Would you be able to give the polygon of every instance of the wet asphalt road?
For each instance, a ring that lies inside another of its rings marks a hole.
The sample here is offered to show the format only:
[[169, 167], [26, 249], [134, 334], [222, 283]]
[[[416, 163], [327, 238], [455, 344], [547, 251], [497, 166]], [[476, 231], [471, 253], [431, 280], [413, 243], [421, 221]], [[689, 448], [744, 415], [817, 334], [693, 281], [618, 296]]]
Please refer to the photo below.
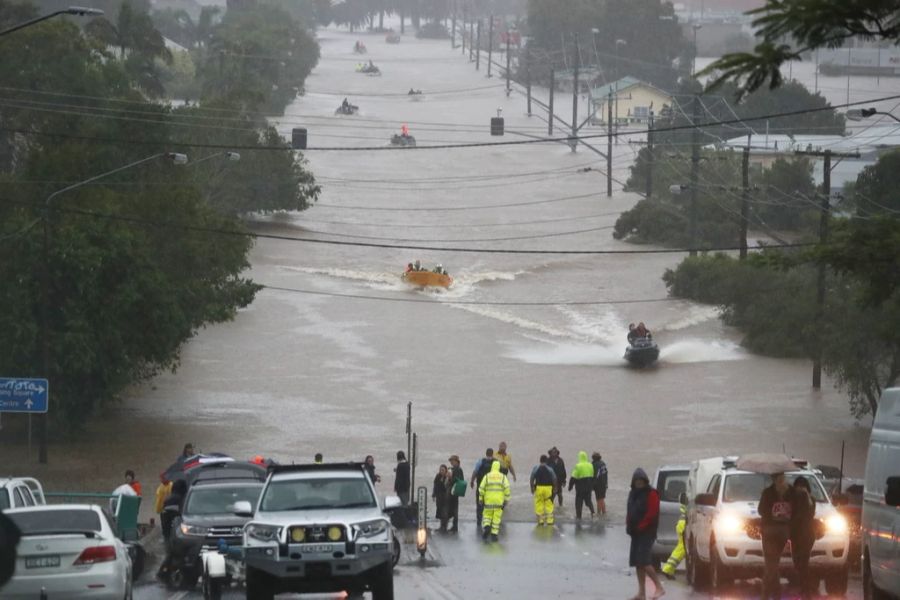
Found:
[[[407, 545], [404, 559], [395, 572], [395, 593], [398, 600], [524, 599], [528, 598], [629, 599], [636, 594], [635, 575], [627, 566], [628, 539], [622, 526], [587, 521], [581, 526], [566, 522], [549, 529], [522, 522], [504, 524], [500, 542], [485, 544], [479, 539], [473, 522], [466, 521], [458, 534], [433, 534], [427, 555], [423, 561]], [[695, 593], [685, 584], [683, 571], [679, 571], [675, 581], [665, 582], [666, 599], [759, 598], [758, 581], [741, 582], [719, 594]], [[200, 593], [169, 592], [157, 584], [141, 585], [135, 592], [135, 600], [178, 600], [201, 597]], [[848, 600], [860, 600], [862, 596], [859, 579], [852, 579]], [[243, 598], [242, 590], [232, 590], [225, 598]], [[342, 595], [317, 596], [307, 598], [342, 598]], [[796, 594], [788, 590], [783, 598], [796, 598]]]

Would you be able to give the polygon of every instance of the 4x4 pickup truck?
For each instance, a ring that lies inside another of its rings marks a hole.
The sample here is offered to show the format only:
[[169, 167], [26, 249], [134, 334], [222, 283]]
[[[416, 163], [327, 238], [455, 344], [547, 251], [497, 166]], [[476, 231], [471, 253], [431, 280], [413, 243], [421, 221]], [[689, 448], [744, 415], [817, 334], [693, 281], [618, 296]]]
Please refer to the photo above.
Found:
[[277, 593], [321, 593], [347, 591], [352, 594], [371, 590], [374, 600], [393, 600], [393, 542], [390, 522], [383, 510], [400, 506], [399, 498], [389, 496], [381, 507], [373, 485], [362, 463], [297, 465], [272, 467], [254, 512], [249, 502], [236, 502], [234, 513], [251, 518], [244, 527], [243, 542], [246, 571], [246, 597], [253, 600], [270, 599]]

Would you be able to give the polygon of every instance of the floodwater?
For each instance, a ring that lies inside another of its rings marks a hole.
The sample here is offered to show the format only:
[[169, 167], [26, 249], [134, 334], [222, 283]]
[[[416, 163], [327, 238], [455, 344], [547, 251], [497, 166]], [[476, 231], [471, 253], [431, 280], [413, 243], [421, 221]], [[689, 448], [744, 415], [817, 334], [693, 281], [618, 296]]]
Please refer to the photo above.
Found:
[[[51, 446], [50, 468], [19, 468], [81, 489], [114, 484], [125, 468], [136, 467], [145, 482], [152, 482], [188, 439], [201, 449], [246, 457], [260, 453], [284, 461], [304, 461], [321, 451], [328, 460], [360, 459], [373, 453], [386, 491], [390, 490], [394, 452], [406, 448], [405, 415], [410, 402], [419, 446], [418, 481], [426, 486], [450, 454], [461, 454], [466, 475], [485, 448], [506, 439], [518, 471], [509, 518], [529, 519], [527, 475], [539, 455], [555, 444], [571, 466], [579, 450], [600, 451], [609, 466], [611, 519], [620, 521], [632, 470], [716, 455], [782, 449], [818, 463], [837, 464], [844, 441], [848, 474], [862, 474], [870, 423], [857, 424], [849, 414], [845, 396], [827, 385], [814, 392], [809, 362], [758, 357], [740, 348], [740, 333], [720, 324], [715, 308], [667, 298], [661, 275], [680, 261], [681, 254], [527, 254], [467, 252], [452, 249], [565, 250], [636, 250], [610, 236], [616, 215], [638, 201], [616, 184], [613, 198], [606, 197], [604, 175], [583, 168], [605, 169], [605, 161], [590, 151], [553, 143], [433, 150], [382, 150], [405, 122], [420, 145], [522, 140], [547, 132], [543, 120], [527, 117], [523, 95], [507, 96], [498, 77], [489, 79], [446, 41], [420, 41], [407, 34], [400, 45], [387, 45], [381, 36], [361, 35], [383, 77], [355, 74], [354, 34], [320, 32], [323, 59], [308, 81], [307, 94], [292, 105], [277, 126], [287, 135], [294, 126], [308, 127], [310, 147], [375, 148], [358, 151], [309, 150], [306, 155], [324, 190], [318, 205], [301, 214], [262, 218], [259, 231], [316, 240], [443, 247], [439, 252], [259, 239], [251, 255], [253, 280], [271, 286], [232, 322], [203, 329], [185, 348], [180, 369], [133, 391], [77, 442]], [[627, 323], [645, 320], [663, 349], [659, 366], [645, 370], [628, 369], [622, 359]], [[411, 290], [398, 279], [405, 265], [418, 258], [428, 267], [441, 262], [456, 280], [451, 290]], [[638, 147], [624, 142], [615, 146], [614, 176], [622, 182]], [[506, 120], [506, 137], [490, 138], [488, 122], [500, 107]], [[333, 115], [344, 96], [361, 108], [357, 116]], [[420, 99], [405, 96], [411, 86], [426, 92]], [[570, 112], [572, 99], [562, 98], [556, 105]]]

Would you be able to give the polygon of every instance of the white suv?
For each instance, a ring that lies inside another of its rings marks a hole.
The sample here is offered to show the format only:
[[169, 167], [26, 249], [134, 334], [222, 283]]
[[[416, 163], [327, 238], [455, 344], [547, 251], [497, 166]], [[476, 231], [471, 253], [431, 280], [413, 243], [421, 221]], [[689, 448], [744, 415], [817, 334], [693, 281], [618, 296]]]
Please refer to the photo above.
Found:
[[[688, 581], [697, 589], [709, 585], [715, 590], [737, 579], [746, 579], [762, 575], [764, 568], [761, 534], [761, 520], [756, 509], [762, 490], [771, 483], [768, 476], [735, 469], [733, 462], [726, 458], [712, 475], [704, 491], [689, 499], [688, 519], [685, 533]], [[803, 467], [785, 474], [789, 484], [801, 477], [807, 479], [816, 502], [815, 525], [816, 538], [811, 554], [810, 569], [813, 574], [824, 578], [829, 595], [842, 595], [846, 593], [848, 582], [849, 531], [847, 521], [835, 508], [814, 472]], [[698, 461], [693, 468], [689, 485], [692, 490], [704, 489], [697, 479], [707, 461]], [[789, 544], [781, 559], [781, 570], [791, 572], [793, 568]]]
[[0, 511], [15, 508], [22, 508], [45, 505], [46, 502], [42, 486], [36, 479], [26, 477], [0, 478]]
[[382, 508], [363, 464], [348, 463], [272, 467], [253, 514], [249, 502], [237, 502], [234, 507], [235, 513], [252, 518], [244, 527], [243, 541], [246, 570], [246, 598], [270, 600], [274, 594], [286, 592], [319, 593], [346, 591], [352, 593], [372, 592], [374, 600], [393, 600], [393, 542], [391, 526], [383, 511], [400, 505], [399, 498], [389, 497]]

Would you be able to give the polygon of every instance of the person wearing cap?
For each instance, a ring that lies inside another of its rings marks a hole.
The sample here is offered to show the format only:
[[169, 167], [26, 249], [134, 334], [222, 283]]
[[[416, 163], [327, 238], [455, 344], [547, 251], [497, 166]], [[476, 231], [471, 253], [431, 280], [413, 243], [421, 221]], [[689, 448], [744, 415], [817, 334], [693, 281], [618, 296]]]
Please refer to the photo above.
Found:
[[450, 479], [451, 481], [446, 510], [448, 523], [452, 519], [452, 525], [449, 530], [451, 532], [458, 532], [459, 496], [453, 494], [453, 489], [457, 482], [461, 481], [465, 482], [465, 477], [462, 469], [460, 465], [460, 460], [459, 456], [454, 454], [450, 456], [448, 460], [450, 464]]

